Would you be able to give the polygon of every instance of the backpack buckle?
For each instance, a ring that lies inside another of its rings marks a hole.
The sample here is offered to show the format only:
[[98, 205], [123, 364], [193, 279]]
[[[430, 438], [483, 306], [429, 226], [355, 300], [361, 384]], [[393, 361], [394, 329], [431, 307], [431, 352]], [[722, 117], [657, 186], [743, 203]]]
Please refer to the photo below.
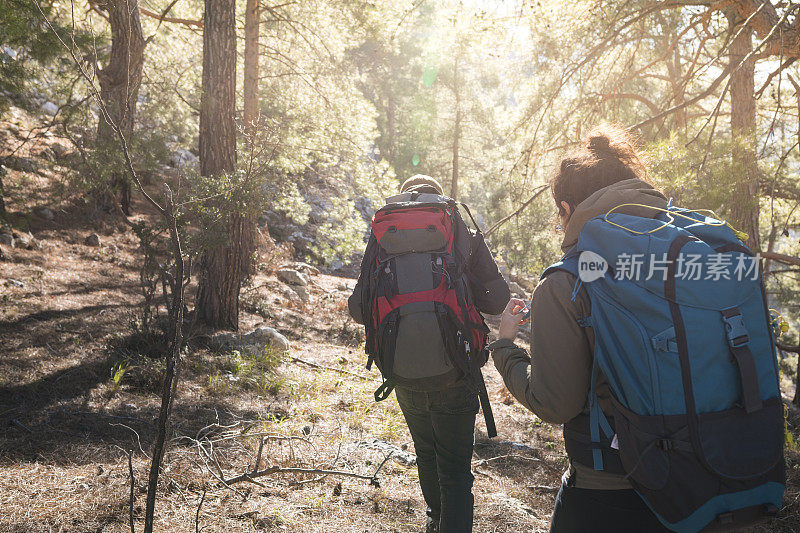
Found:
[[719, 514], [716, 518], [719, 524], [726, 525], [733, 523], [734, 519], [734, 512], [727, 512], [725, 513]]
[[725, 322], [726, 334], [730, 348], [738, 348], [749, 344], [749, 336], [746, 328], [744, 324], [743, 318], [738, 308], [731, 308], [722, 311], [723, 315], [723, 321]]

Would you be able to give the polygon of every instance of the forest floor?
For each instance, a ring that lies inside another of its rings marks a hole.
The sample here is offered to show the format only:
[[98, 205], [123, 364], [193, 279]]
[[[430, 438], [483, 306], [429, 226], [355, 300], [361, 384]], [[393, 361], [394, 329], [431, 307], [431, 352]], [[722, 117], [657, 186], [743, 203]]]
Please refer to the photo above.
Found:
[[[377, 371], [365, 371], [361, 336], [346, 314], [346, 300], [355, 280], [323, 274], [312, 276], [307, 304], [290, 297], [271, 271], [282, 263], [277, 259], [263, 266], [244, 291], [240, 330], [246, 332], [262, 325], [276, 328], [291, 341], [290, 353], [249, 357], [235, 353], [219, 353], [205, 347], [201, 337], [193, 339], [182, 361], [170, 445], [159, 485], [155, 531], [417, 532], [424, 530], [425, 510], [414, 464], [413, 445], [394, 397], [376, 404], [371, 394], [380, 383]], [[79, 195], [64, 187], [65, 168], [45, 162], [35, 172], [10, 171], [4, 180], [11, 224], [18, 234], [30, 232], [36, 243], [33, 249], [5, 248], [0, 267], [0, 526], [1, 532], [88, 531], [129, 531], [130, 463], [135, 477], [133, 515], [137, 530], [142, 527], [146, 482], [164, 360], [143, 355], [130, 326], [140, 307], [138, 242], [127, 227], [113, 216], [88, 216]], [[475, 532], [518, 532], [547, 531], [555, 493], [567, 463], [560, 427], [544, 423], [514, 401], [491, 363], [484, 370], [500, 436], [489, 440], [479, 414], [474, 457]], [[789, 451], [789, 488], [781, 516], [755, 531], [800, 531], [800, 453]], [[272, 466], [273, 473], [229, 486], [218, 480]], [[32, 141], [20, 155], [35, 158], [38, 150], [60, 140], [52, 136]], [[30, 214], [42, 205], [56, 212], [52, 222]], [[99, 248], [83, 244], [92, 231], [101, 235]], [[137, 217], [148, 217], [142, 203], [134, 202]], [[0, 136], [14, 128], [0, 123]]]

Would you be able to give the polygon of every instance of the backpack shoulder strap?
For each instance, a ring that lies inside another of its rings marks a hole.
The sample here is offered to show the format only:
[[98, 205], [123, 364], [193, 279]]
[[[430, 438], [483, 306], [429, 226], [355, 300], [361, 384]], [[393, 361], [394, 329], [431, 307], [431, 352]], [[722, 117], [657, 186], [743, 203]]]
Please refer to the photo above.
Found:
[[579, 254], [576, 247], [571, 248], [558, 262], [551, 265], [544, 270], [540, 277], [541, 280], [556, 271], [565, 271], [570, 273], [577, 277], [578, 277], [578, 270]]
[[453, 202], [462, 207], [463, 207], [473, 224], [478, 234], [482, 234], [481, 230], [471, 212], [469, 208], [465, 203], [461, 202]]

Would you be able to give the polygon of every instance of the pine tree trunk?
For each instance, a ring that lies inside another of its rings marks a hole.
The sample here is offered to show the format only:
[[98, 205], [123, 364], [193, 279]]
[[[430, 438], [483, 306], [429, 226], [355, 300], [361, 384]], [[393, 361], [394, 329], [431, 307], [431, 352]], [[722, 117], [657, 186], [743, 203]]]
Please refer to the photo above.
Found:
[[[140, 18], [138, 0], [95, 0], [94, 5], [107, 14], [112, 34], [112, 47], [108, 65], [97, 72], [102, 101], [110, 118], [118, 125], [126, 138], [130, 138], [134, 127], [138, 94], [142, 76], [145, 43]], [[124, 212], [130, 215], [131, 184], [124, 174], [120, 173], [112, 178], [111, 189], [119, 189], [121, 194], [120, 202]], [[110, 141], [116, 142], [116, 133], [105, 117], [101, 115], [98, 126], [98, 142], [102, 144]]]
[[258, 6], [258, 0], [247, 0], [245, 18], [245, 40], [244, 63], [244, 101], [243, 118], [246, 132], [252, 139], [258, 119], [258, 107], [259, 47], [260, 13]]
[[205, 0], [203, 46], [202, 88], [199, 133], [199, 144], [201, 175], [208, 176], [234, 171], [236, 162], [235, 88], [236, 68], [235, 0]]
[[[752, 50], [752, 29], [746, 28], [732, 42], [729, 49], [729, 61], [734, 69], [731, 75], [730, 91], [731, 95], [731, 127], [733, 139], [732, 158], [735, 181], [731, 195], [731, 223], [738, 229], [747, 233], [749, 237], [746, 244], [755, 251], [760, 250], [759, 233], [759, 171], [756, 159], [756, 144], [755, 133], [756, 103], [754, 93], [755, 60], [752, 56], [742, 64], [742, 62]], [[728, 16], [730, 31], [735, 34], [741, 29], [741, 22], [732, 11]]]
[[457, 55], [454, 66], [453, 88], [455, 99], [455, 104], [456, 112], [454, 128], [452, 152], [452, 172], [450, 198], [457, 199], [458, 194], [459, 176], [459, 146], [461, 134], [461, 129], [462, 115], [460, 97], [461, 96], [458, 77], [459, 58]]
[[[206, 177], [234, 171], [236, 159], [235, 93], [236, 45], [235, 20], [235, 0], [205, 0], [203, 62], [200, 126], [200, 159], [201, 173]], [[255, 233], [253, 222], [234, 214], [228, 226], [217, 230], [222, 233], [217, 240], [225, 243], [207, 251], [203, 257], [197, 305], [198, 318], [215, 329], [238, 329], [238, 302], [241, 283], [249, 273], [251, 257], [254, 246]]]

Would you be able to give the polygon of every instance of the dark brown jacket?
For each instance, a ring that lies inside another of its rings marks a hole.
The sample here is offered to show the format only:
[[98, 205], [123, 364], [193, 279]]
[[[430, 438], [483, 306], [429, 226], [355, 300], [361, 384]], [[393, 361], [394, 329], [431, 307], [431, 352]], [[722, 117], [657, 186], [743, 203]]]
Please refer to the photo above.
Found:
[[[531, 354], [507, 340], [497, 341], [490, 346], [495, 364], [509, 390], [517, 400], [544, 421], [559, 424], [565, 423], [582, 413], [588, 413], [587, 402], [594, 346], [593, 329], [580, 326], [577, 319], [591, 315], [590, 303], [585, 291], [580, 291], [573, 302], [572, 295], [576, 280], [572, 274], [557, 270], [540, 282], [533, 292], [531, 316]], [[668, 202], [664, 196], [643, 181], [632, 179], [619, 182], [598, 191], [577, 206], [566, 227], [562, 248], [566, 252], [576, 243], [581, 229], [588, 220], [622, 204], [637, 204], [665, 208]], [[606, 489], [631, 488], [622, 476], [601, 472], [577, 464], [571, 465], [570, 472], [577, 469], [576, 486], [583, 488]], [[598, 402], [605, 413], [611, 413], [608, 387], [601, 375], [597, 384]], [[627, 206], [617, 211], [627, 214], [652, 217], [656, 214], [653, 210], [634, 206]]]

